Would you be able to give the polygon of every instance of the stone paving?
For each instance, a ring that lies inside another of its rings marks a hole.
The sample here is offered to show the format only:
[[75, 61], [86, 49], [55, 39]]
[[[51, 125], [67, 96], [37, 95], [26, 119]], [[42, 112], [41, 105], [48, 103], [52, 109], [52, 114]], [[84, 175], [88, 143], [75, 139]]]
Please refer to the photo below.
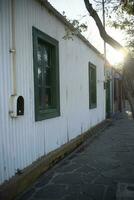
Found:
[[[129, 200], [134, 200], [134, 125], [134, 121], [126, 117], [125, 113], [124, 115], [119, 115], [118, 119], [114, 120], [110, 126], [106, 129], [98, 133], [93, 137], [89, 139], [75, 151], [59, 163], [46, 173], [42, 175], [32, 187], [27, 190], [24, 194], [17, 198], [17, 200]], [[129, 187], [133, 194], [133, 195], [127, 196]], [[128, 190], [122, 189], [122, 184]]]

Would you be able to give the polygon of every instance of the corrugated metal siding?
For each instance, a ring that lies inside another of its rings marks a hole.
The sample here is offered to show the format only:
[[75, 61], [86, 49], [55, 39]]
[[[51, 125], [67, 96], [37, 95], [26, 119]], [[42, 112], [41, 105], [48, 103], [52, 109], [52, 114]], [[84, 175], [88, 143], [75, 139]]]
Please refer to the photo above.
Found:
[[[75, 37], [74, 40], [64, 40], [61, 38], [65, 35], [64, 25], [42, 7], [35, 0], [16, 0], [16, 54], [17, 94], [23, 96], [25, 100], [25, 115], [14, 119], [9, 116], [9, 100], [12, 93], [11, 59], [11, 54], [8, 52], [11, 47], [11, 27], [10, 23], [11, 17], [10, 4], [10, 0], [0, 0], [0, 46], [3, 48], [0, 48], [0, 106], [0, 184], [14, 175], [17, 169], [22, 169], [24, 168], [40, 157], [55, 149], [85, 131], [105, 118], [105, 98], [103, 85], [104, 75], [103, 61], [79, 39]], [[61, 116], [56, 118], [35, 122], [34, 115], [34, 92], [33, 69], [33, 58], [32, 35], [32, 25], [59, 41], [60, 65], [60, 88]], [[97, 92], [98, 90], [97, 99], [97, 109], [89, 110], [88, 65], [89, 60], [97, 66]]]
[[10, 2], [6, 0], [5, 2], [1, 1], [0, 2], [0, 19], [1, 23], [0, 24], [0, 50], [1, 48], [0, 57], [0, 72], [1, 70], [0, 77], [0, 169], [1, 167], [0, 176], [0, 182], [2, 182], [6, 179], [10, 179], [9, 178], [14, 172], [13, 162], [11, 162], [13, 156], [12, 135], [8, 133], [10, 133], [11, 122], [9, 122], [9, 118], [8, 113], [9, 112], [8, 103], [11, 88], [10, 75], [10, 59], [11, 59], [9, 54], [10, 36], [10, 23], [9, 25], [10, 14], [8, 7], [10, 6]]

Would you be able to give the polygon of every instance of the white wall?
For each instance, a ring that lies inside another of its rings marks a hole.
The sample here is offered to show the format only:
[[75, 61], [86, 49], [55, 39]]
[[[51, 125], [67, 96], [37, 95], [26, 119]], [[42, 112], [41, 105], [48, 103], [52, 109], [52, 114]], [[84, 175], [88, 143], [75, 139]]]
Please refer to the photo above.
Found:
[[[14, 119], [9, 116], [9, 99], [12, 92], [11, 59], [11, 54], [8, 52], [11, 47], [11, 31], [10, 22], [11, 18], [10, 7], [10, 0], [0, 0], [0, 27], [0, 46], [3, 48], [0, 48], [0, 125], [0, 184], [14, 175], [17, 168], [22, 169], [24, 168], [40, 157], [57, 148], [78, 135], [87, 130], [92, 126], [104, 120], [105, 116], [105, 98], [103, 81], [104, 79], [104, 73], [103, 60], [92, 50], [78, 38], [76, 36], [73, 41], [71, 40], [65, 40], [61, 38], [65, 35], [65, 28], [63, 24], [43, 7], [41, 7], [35, 0], [16, 0], [16, 54], [17, 94], [23, 96], [25, 100], [25, 115]], [[33, 55], [32, 32], [32, 25], [47, 34], [59, 41], [60, 85], [60, 105], [61, 115], [62, 116], [38, 122], [35, 122], [34, 107], [34, 91], [33, 68]], [[89, 91], [88, 68], [88, 63], [89, 61], [96, 65], [97, 69], [97, 108], [95, 109], [89, 110]]]

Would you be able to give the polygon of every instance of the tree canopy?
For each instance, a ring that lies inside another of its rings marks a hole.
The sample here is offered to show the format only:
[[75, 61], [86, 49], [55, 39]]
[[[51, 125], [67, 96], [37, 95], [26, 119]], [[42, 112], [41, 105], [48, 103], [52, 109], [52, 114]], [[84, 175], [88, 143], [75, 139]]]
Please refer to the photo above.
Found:
[[115, 13], [114, 19], [113, 17], [112, 20], [112, 26], [116, 28], [116, 29], [120, 29], [124, 31], [125, 35], [126, 46], [131, 52], [133, 56], [134, 54], [134, 1], [128, 1], [130, 2], [126, 3], [119, 7], [118, 8]]

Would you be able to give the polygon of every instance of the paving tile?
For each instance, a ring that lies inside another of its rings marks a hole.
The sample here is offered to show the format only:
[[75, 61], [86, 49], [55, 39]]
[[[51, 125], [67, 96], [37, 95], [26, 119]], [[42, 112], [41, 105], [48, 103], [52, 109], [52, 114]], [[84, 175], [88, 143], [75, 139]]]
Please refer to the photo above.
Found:
[[49, 199], [58, 199], [62, 197], [66, 194], [67, 194], [66, 186], [62, 185], [52, 184], [53, 185], [49, 185], [37, 191], [34, 196], [35, 199], [39, 199], [42, 198], [46, 200]]
[[[134, 185], [134, 181], [134, 126], [134, 121], [127, 119], [125, 115], [117, 120], [113, 121], [113, 124], [103, 131], [98, 134], [92, 140], [88, 139], [84, 145], [73, 153], [57, 164], [49, 171], [43, 175], [37, 181], [31, 189], [25, 193], [20, 197], [17, 200], [56, 200], [121, 200], [121, 192], [123, 194], [122, 200], [128, 200], [126, 195], [130, 194], [129, 195], [130, 200], [134, 198], [132, 195], [133, 191], [128, 191], [128, 189], [132, 189], [132, 187], [129, 188], [125, 185], [123, 190], [120, 189], [124, 187], [120, 184]], [[123, 199], [124, 197], [127, 199]]]
[[116, 198], [116, 200], [134, 200], [134, 184], [123, 183], [119, 183], [117, 187]]
[[108, 186], [108, 188], [107, 189], [103, 200], [117, 200], [116, 197], [116, 186]]
[[29, 200], [31, 198], [35, 191], [35, 188], [32, 188], [28, 189], [23, 195], [19, 195], [21, 196], [15, 199], [17, 200]]

